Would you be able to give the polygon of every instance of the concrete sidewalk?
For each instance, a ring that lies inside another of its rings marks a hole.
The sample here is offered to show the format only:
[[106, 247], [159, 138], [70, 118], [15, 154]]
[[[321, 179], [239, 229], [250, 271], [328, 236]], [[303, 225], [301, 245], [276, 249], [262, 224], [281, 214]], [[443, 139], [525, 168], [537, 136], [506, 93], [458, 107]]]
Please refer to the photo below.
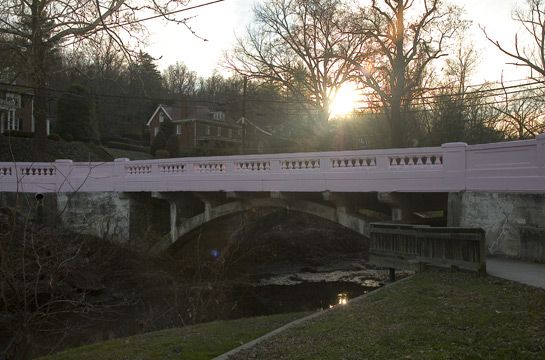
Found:
[[545, 264], [541, 264], [531, 263], [508, 259], [498, 258], [486, 258], [487, 273], [490, 275], [518, 282], [536, 287], [545, 288]]

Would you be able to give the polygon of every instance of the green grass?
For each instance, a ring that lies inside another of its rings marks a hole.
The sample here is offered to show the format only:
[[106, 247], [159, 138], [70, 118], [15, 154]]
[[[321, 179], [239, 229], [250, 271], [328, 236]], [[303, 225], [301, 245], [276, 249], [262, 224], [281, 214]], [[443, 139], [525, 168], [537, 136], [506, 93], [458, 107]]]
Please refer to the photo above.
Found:
[[[260, 343], [252, 349], [240, 353], [232, 359], [453, 359], [545, 359], [545, 291], [490, 277], [480, 278], [473, 274], [459, 272], [455, 273], [434, 271], [420, 274], [351, 303], [347, 306], [339, 307], [307, 322], [302, 323]], [[225, 352], [303, 315], [298, 313], [202, 324], [184, 328], [168, 330], [73, 349], [44, 359], [135, 359], [208, 359]]]
[[361, 300], [294, 327], [259, 344], [255, 347], [239, 354], [233, 359], [428, 359], [545, 359], [545, 291], [492, 278], [479, 278], [470, 273], [428, 272], [420, 274], [408, 280], [374, 293]]
[[210, 359], [275, 329], [291, 321], [306, 315], [308, 313], [291, 313], [262, 317], [258, 317], [226, 321], [219, 321], [178, 328], [159, 331], [70, 349], [60, 353], [41, 358], [41, 360], [66, 360], [70, 359], [87, 360], [131, 360], [176, 359], [193, 360]]

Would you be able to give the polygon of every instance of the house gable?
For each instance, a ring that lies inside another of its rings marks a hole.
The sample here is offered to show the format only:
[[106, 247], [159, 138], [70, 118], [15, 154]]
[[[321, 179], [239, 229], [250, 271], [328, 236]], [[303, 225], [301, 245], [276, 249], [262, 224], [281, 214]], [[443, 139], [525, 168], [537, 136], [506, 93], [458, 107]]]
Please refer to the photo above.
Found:
[[152, 124], [151, 123], [157, 114], [161, 111], [168, 117], [170, 121], [174, 121], [172, 117], [162, 104], [159, 104], [158, 106], [146, 124], [148, 127]]

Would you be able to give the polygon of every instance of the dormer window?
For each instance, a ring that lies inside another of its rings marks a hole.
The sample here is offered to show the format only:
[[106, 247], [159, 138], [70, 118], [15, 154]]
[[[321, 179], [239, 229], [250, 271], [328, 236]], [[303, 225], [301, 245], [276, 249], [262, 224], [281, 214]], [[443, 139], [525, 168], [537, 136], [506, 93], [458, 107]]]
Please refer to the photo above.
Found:
[[21, 108], [21, 95], [17, 94], [10, 93], [6, 93], [6, 101], [12, 106], [16, 108]]
[[225, 119], [225, 113], [221, 111], [216, 111], [218, 112], [213, 112], [213, 119], [217, 121], [224, 121]]

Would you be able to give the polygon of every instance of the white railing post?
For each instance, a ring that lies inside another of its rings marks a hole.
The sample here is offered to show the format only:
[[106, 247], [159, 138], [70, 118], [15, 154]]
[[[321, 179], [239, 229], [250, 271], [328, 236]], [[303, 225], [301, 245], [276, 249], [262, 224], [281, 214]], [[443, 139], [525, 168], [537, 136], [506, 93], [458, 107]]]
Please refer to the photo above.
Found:
[[231, 174], [235, 173], [235, 160], [229, 160], [225, 162], [225, 169], [227, 174]]
[[69, 159], [57, 159], [54, 163], [55, 170], [56, 184], [56, 192], [62, 192], [62, 188], [65, 187], [71, 189], [70, 184], [69, 186], [70, 180], [70, 176], [72, 169], [73, 161]]
[[461, 191], [465, 190], [466, 186], [466, 155], [467, 143], [458, 142], [456, 143], [450, 143], [442, 144], [443, 158], [443, 169], [445, 178], [445, 182], [451, 188]]
[[320, 158], [319, 156], [320, 166], [320, 171], [328, 171], [332, 170], [332, 158], [328, 156], [327, 157], [323, 156], [321, 156]]
[[271, 172], [276, 173], [280, 173], [281, 171], [281, 160], [278, 158], [274, 158], [270, 160], [270, 166]]
[[378, 170], [388, 170], [390, 164], [389, 163], [389, 156], [385, 154], [381, 154], [376, 156], [376, 166]]
[[126, 171], [125, 167], [129, 160], [128, 158], [114, 158], [113, 175], [113, 191], [123, 191], [125, 187]]
[[545, 176], [545, 133], [541, 133], [543, 134], [538, 134], [536, 137], [536, 145], [538, 168], [540, 169], [539, 173], [543, 176]]
[[150, 167], [151, 175], [157, 176], [161, 175], [160, 171], [160, 167], [161, 165], [159, 162], [155, 161], [150, 161]]

